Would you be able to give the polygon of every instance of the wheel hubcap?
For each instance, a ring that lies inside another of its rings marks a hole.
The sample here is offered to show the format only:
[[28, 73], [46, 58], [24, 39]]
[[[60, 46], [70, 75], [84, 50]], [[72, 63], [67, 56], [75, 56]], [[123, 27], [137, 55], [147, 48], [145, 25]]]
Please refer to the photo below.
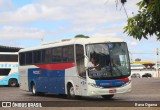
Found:
[[71, 96], [75, 96], [74, 88], [72, 86], [70, 89], [70, 94]]
[[12, 84], [10, 85], [15, 86], [15, 83], [13, 82], [10, 83]]
[[35, 94], [35, 86], [33, 84], [32, 92], [33, 90], [33, 94]]

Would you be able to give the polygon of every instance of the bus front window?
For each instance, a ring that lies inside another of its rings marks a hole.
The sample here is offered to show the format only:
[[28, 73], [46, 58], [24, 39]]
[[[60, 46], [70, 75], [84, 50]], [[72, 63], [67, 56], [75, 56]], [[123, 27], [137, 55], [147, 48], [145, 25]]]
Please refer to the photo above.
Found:
[[112, 43], [108, 44], [109, 49], [110, 53], [111, 64], [113, 77], [116, 76], [114, 77], [119, 76], [123, 76], [121, 77], [125, 76], [129, 76], [130, 74], [130, 66], [129, 57], [128, 53], [127, 44], [123, 42], [124, 43]]
[[125, 77], [130, 75], [130, 69], [129, 64], [130, 66], [129, 60], [128, 51], [126, 43], [105, 43], [101, 44], [90, 44], [86, 46], [87, 55], [89, 59], [88, 65], [88, 76], [93, 79], [105, 79], [118, 78]]

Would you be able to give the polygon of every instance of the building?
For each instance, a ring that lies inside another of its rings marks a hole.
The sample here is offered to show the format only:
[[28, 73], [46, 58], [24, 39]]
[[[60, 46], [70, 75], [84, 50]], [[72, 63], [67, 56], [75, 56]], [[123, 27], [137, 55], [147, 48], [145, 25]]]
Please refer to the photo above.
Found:
[[18, 47], [13, 47], [5, 46], [0, 45], [0, 52], [17, 52], [21, 49], [23, 49]]

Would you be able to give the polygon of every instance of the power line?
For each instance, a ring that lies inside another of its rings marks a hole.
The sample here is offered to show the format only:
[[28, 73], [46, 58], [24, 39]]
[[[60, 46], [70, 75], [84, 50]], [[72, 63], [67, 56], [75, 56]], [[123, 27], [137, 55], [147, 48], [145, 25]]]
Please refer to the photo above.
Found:
[[155, 54], [153, 53], [130, 53], [133, 54]]
[[122, 5], [123, 7], [126, 15], [128, 19], [128, 14], [124, 5], [123, 3]]

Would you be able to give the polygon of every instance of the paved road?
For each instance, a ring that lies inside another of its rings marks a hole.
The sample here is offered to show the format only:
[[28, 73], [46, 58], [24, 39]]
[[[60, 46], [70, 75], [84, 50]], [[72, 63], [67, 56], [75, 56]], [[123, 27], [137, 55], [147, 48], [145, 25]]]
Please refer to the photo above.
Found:
[[[115, 96], [112, 100], [104, 100], [103, 98], [99, 97], [84, 97], [78, 100], [71, 100], [57, 95], [49, 94], [48, 94], [44, 96], [34, 96], [29, 92], [23, 91], [16, 87], [0, 87], [0, 101], [52, 101], [56, 102], [55, 104], [59, 104], [59, 102], [67, 102], [68, 106], [72, 106], [71, 105], [75, 106], [76, 104], [81, 104], [78, 106], [85, 106], [84, 103], [90, 104], [90, 108], [92, 105], [94, 106], [93, 104], [101, 103], [103, 104], [99, 106], [103, 106], [106, 104], [116, 103], [120, 103], [124, 101], [160, 101], [160, 78], [134, 78], [132, 81], [132, 92], [125, 94], [119, 94]], [[69, 103], [70, 101], [74, 102], [73, 104]], [[96, 101], [93, 103], [89, 103], [93, 101]], [[117, 106], [119, 105], [114, 105]], [[74, 103], [75, 105], [73, 105]], [[56, 105], [58, 106], [60, 105]]]

